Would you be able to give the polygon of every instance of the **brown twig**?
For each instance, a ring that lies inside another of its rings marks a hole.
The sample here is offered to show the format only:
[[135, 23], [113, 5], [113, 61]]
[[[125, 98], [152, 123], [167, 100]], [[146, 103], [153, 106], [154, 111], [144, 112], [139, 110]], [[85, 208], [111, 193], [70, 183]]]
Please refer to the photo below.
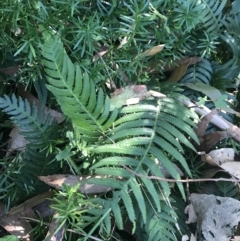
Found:
[[199, 182], [212, 181], [216, 182], [220, 181], [235, 182], [240, 182], [240, 180], [235, 180], [224, 178], [220, 178], [214, 179], [209, 178], [191, 179], [186, 179], [178, 180], [165, 178], [154, 176], [148, 176], [140, 174], [137, 173], [126, 166], [122, 164], [118, 164], [123, 167], [130, 172], [135, 175], [139, 177], [141, 177], [149, 179], [164, 181], [175, 183], [178, 182], [184, 183], [195, 182]]

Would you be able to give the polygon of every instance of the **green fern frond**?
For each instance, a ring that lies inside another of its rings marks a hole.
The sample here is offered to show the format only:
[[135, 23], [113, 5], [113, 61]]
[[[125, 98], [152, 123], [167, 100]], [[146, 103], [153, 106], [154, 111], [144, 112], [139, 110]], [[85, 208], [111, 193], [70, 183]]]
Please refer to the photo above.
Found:
[[[138, 227], [136, 231], [137, 240], [142, 241], [165, 240], [163, 241], [172, 240], [176, 241], [176, 233], [177, 231], [175, 226], [177, 217], [176, 214], [173, 209], [161, 201], [161, 212], [157, 212], [151, 208], [151, 203], [148, 203], [147, 208], [148, 217], [147, 218], [147, 224], [145, 224], [140, 221], [138, 221]], [[138, 218], [140, 214], [138, 212]]]
[[[16, 195], [20, 198], [27, 193], [33, 195], [36, 193], [42, 192], [47, 190], [47, 186], [36, 177], [39, 175], [48, 175], [56, 172], [60, 168], [58, 163], [52, 162], [54, 158], [54, 154], [48, 154], [48, 149], [51, 145], [51, 141], [55, 139], [57, 131], [56, 130], [57, 125], [52, 121], [50, 117], [45, 117], [43, 109], [40, 112], [35, 105], [31, 106], [27, 100], [23, 100], [21, 97], [17, 98], [13, 94], [11, 98], [6, 95], [4, 97], [0, 97], [0, 109], [8, 115], [10, 116], [10, 120], [20, 129], [20, 132], [28, 142], [22, 155], [22, 163], [20, 163], [21, 167], [17, 176], [15, 175], [11, 178], [15, 179], [16, 191]], [[20, 194], [24, 192], [24, 195]]]
[[18, 100], [14, 94], [11, 98], [5, 94], [4, 97], [0, 97], [0, 107], [2, 111], [9, 115], [11, 120], [14, 124], [18, 126], [21, 131], [21, 133], [25, 138], [28, 141], [37, 148], [45, 147], [47, 143], [51, 140], [49, 135], [50, 130], [47, 130], [49, 127], [51, 119], [48, 117], [45, 121], [44, 118], [45, 118], [43, 113], [39, 115], [39, 112], [36, 106], [31, 107], [27, 100], [23, 100], [20, 96]]
[[[122, 117], [115, 122], [115, 128], [107, 134], [109, 138], [100, 145], [92, 147], [88, 147], [88, 151], [97, 154], [98, 157], [111, 155], [111, 157], [103, 158], [96, 162], [91, 168], [97, 174], [105, 176], [109, 175], [117, 177], [122, 177], [125, 179], [121, 181], [115, 179], [103, 178], [99, 181], [93, 179], [86, 182], [104, 185], [111, 187], [115, 190], [112, 198], [112, 202], [122, 202], [126, 210], [131, 221], [135, 222], [136, 211], [139, 209], [143, 220], [147, 220], [145, 216], [145, 204], [150, 198], [156, 209], [161, 210], [159, 199], [155, 187], [158, 182], [161, 185], [165, 193], [168, 195], [170, 191], [167, 183], [163, 181], [160, 182], [140, 177], [136, 178], [135, 175], [129, 172], [123, 168], [119, 168], [119, 165], [126, 165], [138, 174], [145, 175], [151, 174], [160, 177], [164, 177], [160, 166], [164, 166], [173, 178], [180, 179], [180, 175], [174, 167], [171, 160], [173, 159], [183, 167], [183, 169], [191, 175], [189, 168], [183, 156], [179, 151], [183, 149], [180, 144], [184, 144], [193, 149], [194, 148], [186, 136], [198, 141], [192, 130], [194, 124], [194, 120], [190, 118], [182, 118], [184, 110], [189, 111], [181, 105], [181, 111], [175, 111], [173, 114], [173, 106], [177, 107], [182, 104], [169, 100], [163, 101], [158, 106], [148, 105], [140, 105], [124, 107], [121, 111]], [[132, 206], [132, 201], [133, 196], [136, 200], [135, 210], [130, 210], [128, 204]], [[171, 135], [173, 144], [168, 141], [163, 134], [167, 132]], [[122, 218], [118, 218], [123, 214], [118, 212], [118, 216], [116, 221], [117, 225], [122, 223]], [[109, 214], [114, 213], [110, 206], [104, 206], [104, 210], [109, 210]], [[181, 184], [177, 184], [181, 191], [184, 197], [184, 192]], [[127, 198], [126, 193], [132, 196], [132, 198]], [[185, 115], [194, 116], [190, 112]], [[156, 160], [160, 161], [160, 165], [156, 164]], [[180, 149], [176, 148], [180, 145]], [[145, 187], [143, 191], [142, 186]]]
[[217, 36], [220, 31], [221, 24], [221, 20], [224, 18], [222, 14], [224, 7], [226, 6], [227, 0], [221, 0], [223, 1], [215, 0], [217, 1], [207, 0], [202, 0], [197, 2], [199, 3], [197, 4], [202, 5], [202, 11], [199, 12], [199, 15], [201, 15], [202, 22], [204, 27], [210, 36]]
[[[119, 229], [123, 228], [124, 214], [134, 225], [137, 221], [137, 213], [141, 213], [141, 219], [144, 224], [149, 220], [146, 205], [150, 200], [154, 210], [161, 211], [161, 204], [158, 192], [156, 190], [156, 186], [162, 188], [161, 192], [168, 197], [170, 193], [170, 185], [165, 181], [152, 180], [133, 174], [120, 165], [126, 165], [136, 173], [142, 175], [152, 175], [164, 178], [162, 167], [176, 180], [181, 178], [173, 163], [179, 164], [191, 176], [189, 168], [183, 156], [183, 144], [195, 150], [189, 139], [198, 141], [193, 131], [196, 115], [181, 104], [178, 100], [167, 98], [154, 102], [124, 107], [119, 111], [110, 112], [110, 103], [109, 98], [105, 97], [102, 90], [97, 93], [94, 85], [86, 73], [82, 74], [79, 66], [73, 64], [65, 52], [59, 39], [54, 40], [50, 38], [42, 47], [43, 53], [45, 70], [49, 84], [48, 88], [55, 96], [65, 115], [69, 117], [78, 131], [90, 141], [94, 138], [95, 143], [88, 142], [84, 149], [95, 156], [95, 164], [89, 169], [104, 178], [92, 178], [84, 181], [89, 184], [104, 185], [111, 188], [111, 196], [108, 200], [99, 198], [92, 198], [91, 200], [95, 207], [89, 209], [83, 219], [95, 224], [91, 230], [85, 238], [86, 241], [96, 227], [100, 226], [100, 230], [110, 231], [112, 227], [111, 218], [113, 214]], [[171, 237], [169, 230], [163, 230], [162, 235]], [[185, 196], [182, 184], [177, 184], [184, 198]], [[161, 219], [163, 223], [167, 225], [168, 220]], [[169, 136], [173, 137], [168, 140]]]
[[239, 35], [240, 27], [240, 14], [235, 15], [227, 18], [223, 21], [222, 22], [225, 28], [224, 27], [224, 32], [220, 35], [224, 42], [229, 45], [230, 49], [232, 53], [232, 57], [227, 63], [223, 64], [222, 69], [228, 69], [229, 71], [230, 67], [234, 74], [233, 78], [236, 78], [239, 73], [240, 67], [240, 63], [239, 59], [240, 53], [240, 47], [239, 49], [240, 39]]
[[108, 97], [105, 97], [101, 88], [97, 93], [94, 83], [89, 79], [87, 72], [83, 73], [78, 65], [73, 64], [66, 53], [61, 42], [58, 38], [53, 39], [49, 38], [42, 47], [43, 62], [47, 80], [48, 80], [49, 84], [47, 87], [55, 96], [64, 114], [68, 116], [73, 123], [85, 137], [96, 138], [100, 136], [110, 128], [118, 115], [117, 109], [110, 111], [110, 102]]

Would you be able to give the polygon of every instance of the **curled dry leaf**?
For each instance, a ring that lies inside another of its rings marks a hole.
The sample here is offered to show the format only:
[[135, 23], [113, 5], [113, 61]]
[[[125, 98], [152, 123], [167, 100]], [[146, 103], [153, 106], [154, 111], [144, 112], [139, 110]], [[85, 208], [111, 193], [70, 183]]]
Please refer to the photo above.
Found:
[[49, 185], [58, 189], [62, 189], [62, 185], [64, 184], [70, 186], [70, 187], [80, 184], [80, 186], [79, 190], [81, 193], [88, 194], [104, 193], [110, 191], [111, 189], [110, 187], [103, 185], [91, 184], [85, 183], [85, 180], [93, 178], [103, 178], [105, 177], [97, 176], [82, 176], [66, 175], [62, 175], [58, 174], [60, 175], [39, 176], [39, 179]]
[[215, 109], [211, 111], [202, 117], [201, 119], [197, 124], [196, 128], [194, 128], [194, 130], [196, 134], [198, 137], [199, 138], [203, 136], [205, 134], [206, 130], [214, 115], [218, 115], [219, 110]]

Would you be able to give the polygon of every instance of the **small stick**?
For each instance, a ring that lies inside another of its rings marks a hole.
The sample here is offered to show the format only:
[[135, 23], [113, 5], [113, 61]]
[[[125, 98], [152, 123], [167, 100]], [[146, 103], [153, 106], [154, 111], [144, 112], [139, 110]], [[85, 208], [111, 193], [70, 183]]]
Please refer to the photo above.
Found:
[[140, 174], [137, 173], [126, 166], [122, 164], [118, 164], [120, 165], [133, 174], [139, 177], [143, 177], [144, 178], [157, 180], [170, 182], [174, 183], [179, 182], [183, 183], [196, 182], [214, 181], [215, 182], [221, 181], [234, 182], [240, 182], [240, 180], [236, 180], [224, 178], [220, 178], [214, 179], [209, 178], [193, 179], [177, 180], [165, 178], [154, 176], [148, 176]]

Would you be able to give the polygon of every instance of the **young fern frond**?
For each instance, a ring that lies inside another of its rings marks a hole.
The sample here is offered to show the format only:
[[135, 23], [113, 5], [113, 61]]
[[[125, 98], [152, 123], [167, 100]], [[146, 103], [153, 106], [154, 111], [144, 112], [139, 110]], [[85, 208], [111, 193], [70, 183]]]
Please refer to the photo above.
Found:
[[42, 47], [43, 63], [47, 79], [50, 85], [46, 86], [55, 96], [64, 114], [70, 118], [74, 126], [78, 128], [82, 135], [88, 140], [96, 138], [100, 136], [109, 129], [115, 120], [118, 114], [117, 109], [110, 111], [110, 103], [109, 98], [105, 96], [102, 89], [96, 92], [96, 88], [92, 81], [89, 78], [87, 72], [83, 73], [78, 65], [74, 65], [66, 53], [61, 42], [58, 38], [53, 39], [51, 37]]

